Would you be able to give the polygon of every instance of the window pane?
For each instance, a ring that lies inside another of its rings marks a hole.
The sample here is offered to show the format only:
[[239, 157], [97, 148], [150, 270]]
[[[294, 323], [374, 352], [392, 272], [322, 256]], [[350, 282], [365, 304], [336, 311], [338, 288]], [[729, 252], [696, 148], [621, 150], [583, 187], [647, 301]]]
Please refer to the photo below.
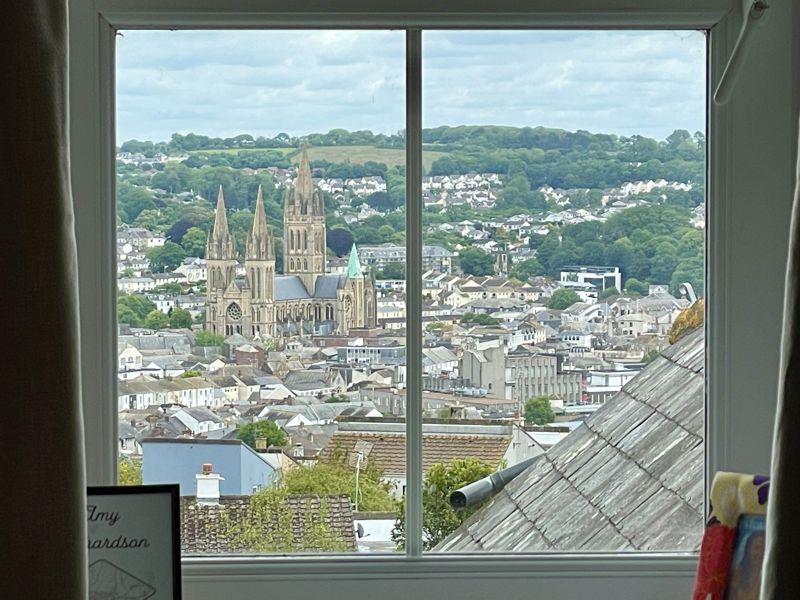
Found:
[[440, 31], [423, 33], [423, 148], [438, 153], [423, 181], [425, 253], [431, 264], [422, 284], [425, 305], [423, 481], [425, 547], [435, 552], [650, 551], [697, 550], [704, 516], [704, 340], [702, 328], [704, 281], [706, 54], [704, 33], [658, 31]]
[[[376, 31], [124, 31], [117, 44], [117, 157], [120, 482], [181, 483], [183, 552], [190, 555], [232, 552], [383, 552], [397, 548], [391, 534], [400, 505], [402, 477], [371, 457], [372, 443], [359, 436], [358, 422], [391, 415], [395, 392], [403, 387], [405, 366], [404, 323], [404, 33]], [[405, 425], [397, 419], [388, 426], [402, 458]]]

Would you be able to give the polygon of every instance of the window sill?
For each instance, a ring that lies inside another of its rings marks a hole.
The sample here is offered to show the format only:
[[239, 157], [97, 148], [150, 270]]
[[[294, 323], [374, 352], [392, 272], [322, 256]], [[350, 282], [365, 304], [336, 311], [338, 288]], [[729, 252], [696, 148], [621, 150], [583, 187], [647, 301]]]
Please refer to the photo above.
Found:
[[272, 557], [254, 556], [187, 557], [182, 560], [185, 597], [201, 600], [224, 597], [228, 600], [256, 597], [269, 589], [271, 595], [290, 594], [296, 598], [342, 597], [351, 593], [360, 598], [377, 597], [371, 593], [365, 593], [364, 581], [379, 587], [381, 599], [450, 597], [467, 598], [531, 598], [531, 592], [536, 589], [537, 597], [564, 598], [591, 598], [595, 600], [647, 599], [655, 600], [689, 597], [696, 570], [697, 558], [695, 554], [636, 553], [627, 555], [613, 554], [446, 555], [428, 556], [421, 558], [381, 555], [352, 557], [344, 555], [299, 557], [279, 556]]

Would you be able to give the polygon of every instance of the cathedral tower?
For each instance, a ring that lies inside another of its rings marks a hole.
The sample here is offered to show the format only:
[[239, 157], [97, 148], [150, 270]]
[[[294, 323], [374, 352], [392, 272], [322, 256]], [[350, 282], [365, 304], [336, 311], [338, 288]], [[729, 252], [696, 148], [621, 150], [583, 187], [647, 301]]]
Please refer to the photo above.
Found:
[[266, 221], [262, 191], [259, 185], [257, 196], [253, 223], [251, 231], [247, 238], [245, 254], [245, 272], [248, 280], [251, 297], [250, 305], [252, 317], [252, 330], [251, 335], [274, 336], [274, 284], [275, 264], [274, 241], [272, 232]]
[[234, 239], [229, 230], [225, 208], [222, 186], [219, 187], [214, 226], [207, 242], [206, 253], [208, 306], [206, 313], [206, 329], [218, 334], [225, 335], [224, 314], [219, 314], [219, 310], [225, 290], [235, 280], [236, 264], [236, 252]]
[[287, 189], [284, 199], [284, 246], [283, 269], [285, 275], [296, 275], [300, 277], [309, 293], [313, 297], [317, 278], [325, 272], [326, 246], [326, 232], [322, 191], [315, 189], [306, 148], [304, 146], [294, 187]]

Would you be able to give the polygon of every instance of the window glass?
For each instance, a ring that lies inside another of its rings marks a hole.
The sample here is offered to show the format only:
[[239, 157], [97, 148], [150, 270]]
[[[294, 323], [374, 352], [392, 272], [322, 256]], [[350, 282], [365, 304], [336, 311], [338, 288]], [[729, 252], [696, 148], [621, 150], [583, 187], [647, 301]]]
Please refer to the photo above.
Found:
[[430, 31], [423, 33], [423, 278], [406, 282], [404, 32], [377, 31], [124, 31], [117, 44], [117, 153], [120, 481], [181, 484], [183, 548], [186, 554], [402, 551], [405, 538], [406, 293], [423, 294], [423, 482], [425, 550], [436, 552], [488, 552], [692, 550], [698, 546], [703, 512], [703, 304], [705, 227], [705, 36], [695, 31]]
[[[405, 428], [392, 404], [405, 382], [404, 238], [404, 32], [375, 31], [123, 31], [117, 43], [117, 200], [119, 436], [120, 483], [180, 483], [183, 554], [395, 551], [391, 535], [403, 492], [401, 476]], [[399, 468], [382, 470], [370, 454], [374, 444], [358, 435], [358, 422], [386, 419]]]
[[690, 31], [432, 31], [423, 33], [423, 143], [426, 151], [440, 153], [428, 166], [423, 181], [425, 259], [429, 262], [423, 283], [425, 345], [424, 352], [423, 501], [424, 547], [432, 552], [689, 551], [698, 549], [704, 512], [704, 342], [702, 323], [704, 289], [706, 42], [704, 33]]

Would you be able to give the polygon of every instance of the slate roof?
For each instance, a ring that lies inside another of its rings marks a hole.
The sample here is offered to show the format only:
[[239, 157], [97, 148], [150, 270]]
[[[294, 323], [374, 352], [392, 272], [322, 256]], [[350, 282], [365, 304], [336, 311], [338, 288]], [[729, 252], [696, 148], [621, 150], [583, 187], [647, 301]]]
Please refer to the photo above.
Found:
[[[248, 548], [238, 547], [226, 532], [227, 528], [242, 523], [261, 528], [265, 536], [269, 536], [271, 528], [279, 519], [277, 514], [272, 518], [265, 518], [249, 510], [249, 496], [222, 496], [218, 506], [199, 505], [194, 497], [182, 497], [180, 513], [181, 545], [183, 554], [215, 554], [237, 552], [248, 552]], [[356, 551], [356, 545], [352, 509], [348, 495], [320, 495], [288, 495], [283, 506], [290, 511], [294, 551], [311, 550], [301, 545], [305, 527], [314, 524], [314, 517], [322, 513], [331, 541], [342, 545], [344, 551]]]
[[341, 288], [345, 278], [343, 275], [335, 274], [319, 275], [315, 282], [314, 298], [322, 298], [337, 299], [337, 290]]
[[436, 551], [458, 552], [573, 551], [691, 551], [699, 548], [704, 516], [704, 334], [702, 329], [684, 337], [646, 367], [616, 395], [497, 494], [491, 501], [436, 547]]
[[310, 297], [308, 291], [300, 278], [295, 275], [277, 275], [274, 279], [274, 298], [276, 301], [285, 300], [306, 299]]
[[281, 275], [275, 276], [275, 301], [287, 300], [306, 299], [313, 297], [323, 299], [337, 299], [337, 290], [342, 287], [346, 278], [344, 275], [336, 274], [324, 274], [317, 277], [313, 296], [311, 296], [300, 277], [295, 275]]
[[[494, 466], [499, 465], [511, 441], [511, 436], [506, 435], [424, 433], [422, 446], [423, 470], [426, 471], [436, 463], [447, 463], [457, 458], [475, 457]], [[324, 460], [329, 460], [342, 451], [348, 452], [354, 448], [357, 441], [365, 441], [374, 444], [368, 459], [387, 475], [406, 473], [405, 433], [370, 432], [358, 431], [337, 431], [319, 457]]]
[[182, 411], [195, 419], [199, 422], [208, 421], [215, 423], [222, 423], [222, 420], [214, 412], [207, 408], [198, 406], [199, 407], [184, 407], [176, 414], [178, 414]]

